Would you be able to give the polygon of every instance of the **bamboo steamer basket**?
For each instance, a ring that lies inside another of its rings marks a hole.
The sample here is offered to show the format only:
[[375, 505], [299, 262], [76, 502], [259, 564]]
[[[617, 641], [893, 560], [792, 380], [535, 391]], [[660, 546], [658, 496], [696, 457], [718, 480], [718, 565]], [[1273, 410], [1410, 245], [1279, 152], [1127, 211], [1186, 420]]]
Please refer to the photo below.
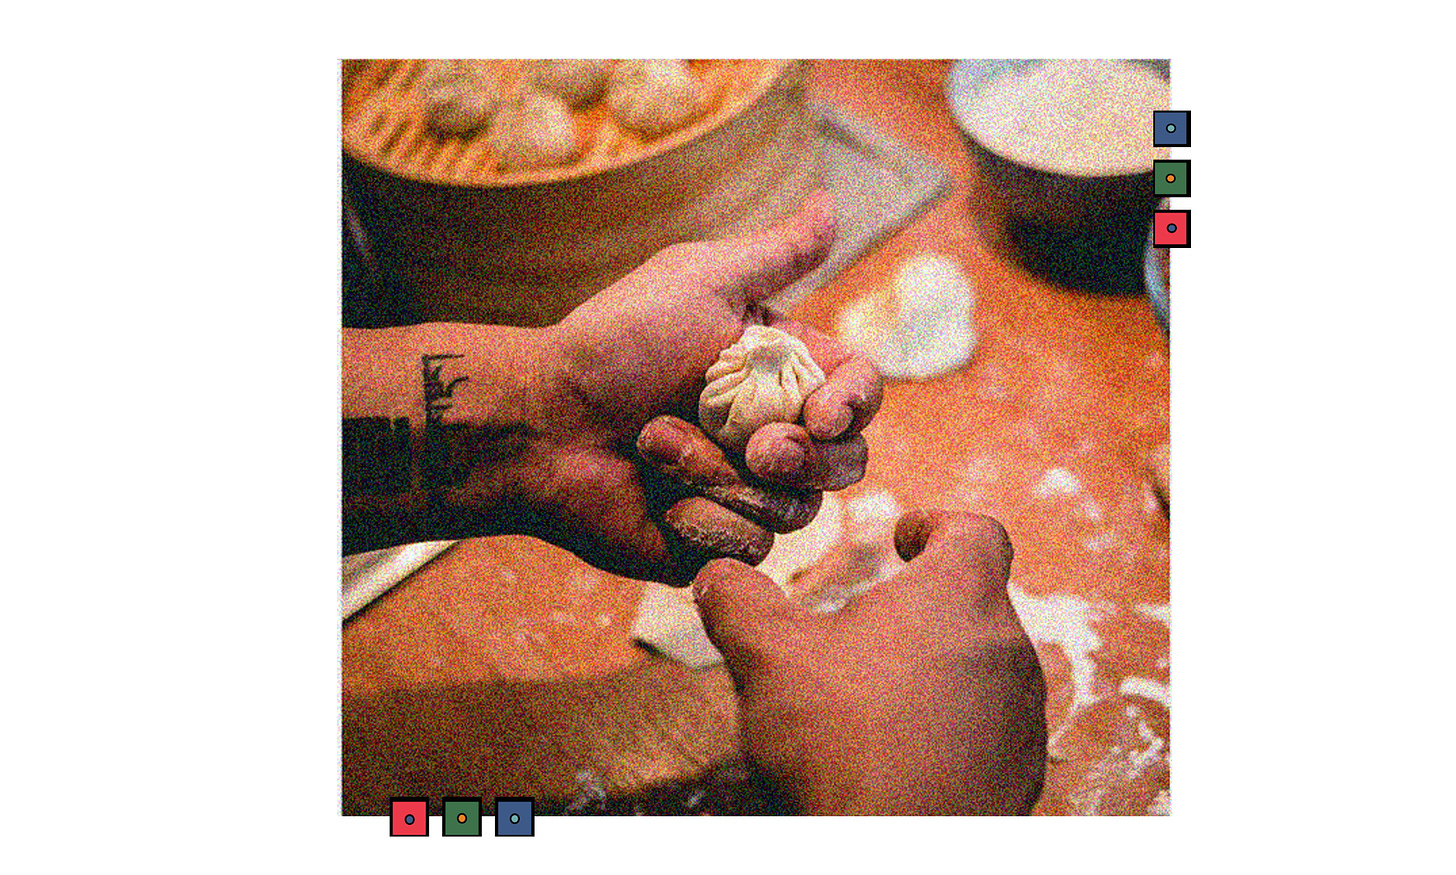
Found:
[[586, 159], [578, 165], [503, 175], [495, 173], [484, 138], [441, 138], [426, 130], [411, 91], [418, 61], [344, 61], [343, 143], [346, 165], [367, 218], [375, 253], [412, 289], [417, 319], [535, 326], [553, 324], [594, 293], [616, 281], [664, 247], [677, 242], [728, 237], [754, 231], [794, 213], [823, 179], [821, 149], [805, 94], [807, 61], [711, 61], [720, 99], [715, 109], [683, 130], [646, 142], [612, 124], [603, 102], [577, 118], [578, 133], [587, 132]]

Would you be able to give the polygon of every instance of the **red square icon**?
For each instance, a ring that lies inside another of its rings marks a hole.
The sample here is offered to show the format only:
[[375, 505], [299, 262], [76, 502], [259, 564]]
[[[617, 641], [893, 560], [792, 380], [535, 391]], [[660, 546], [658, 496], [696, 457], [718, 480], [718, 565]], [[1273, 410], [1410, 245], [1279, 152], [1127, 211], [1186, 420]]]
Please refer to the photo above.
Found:
[[1153, 227], [1153, 246], [1160, 248], [1185, 248], [1191, 245], [1190, 227], [1191, 211], [1155, 211]]
[[428, 836], [428, 797], [392, 797], [390, 801], [391, 812], [390, 819], [390, 836]]

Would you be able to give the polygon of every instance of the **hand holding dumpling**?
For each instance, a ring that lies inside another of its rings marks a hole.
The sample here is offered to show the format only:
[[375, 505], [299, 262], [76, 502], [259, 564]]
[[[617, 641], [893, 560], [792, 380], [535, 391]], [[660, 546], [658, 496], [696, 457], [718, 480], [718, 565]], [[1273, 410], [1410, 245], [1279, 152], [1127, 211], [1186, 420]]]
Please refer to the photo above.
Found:
[[[759, 303], [815, 268], [828, 254], [836, 230], [827, 197], [820, 195], [794, 217], [753, 237], [671, 246], [549, 328], [531, 329], [457, 323], [432, 323], [405, 328], [345, 333], [345, 419], [401, 417], [418, 396], [421, 356], [443, 357], [461, 388], [452, 395], [446, 424], [434, 437], [449, 465], [383, 491], [361, 487], [345, 498], [345, 550], [358, 551], [417, 541], [522, 533], [547, 540], [614, 574], [685, 585], [706, 562], [724, 556], [756, 564], [767, 555], [776, 534], [802, 528], [816, 517], [822, 489], [842, 489], [863, 477], [868, 449], [861, 432], [879, 408], [880, 378], [870, 362], [830, 337], [768, 311]], [[765, 369], [766, 395], [754, 395], [753, 420], [765, 419], [758, 403], [780, 390], [777, 420], [752, 430], [747, 408], [737, 420], [749, 436], [743, 451], [723, 449], [695, 424], [706, 373], [745, 333], [775, 341], [746, 351], [742, 362]]]
[[[791, 531], [809, 523], [818, 509], [820, 489], [842, 489], [863, 477], [868, 450], [861, 432], [877, 411], [881, 398], [880, 377], [868, 360], [826, 335], [767, 310], [759, 304], [820, 264], [834, 240], [834, 219], [827, 197], [820, 195], [787, 222], [750, 238], [674, 245], [576, 309], [551, 331], [569, 391], [562, 391], [561, 415], [574, 421], [562, 434], [601, 434], [601, 447], [630, 446], [641, 477], [633, 491], [592, 482], [588, 506], [630, 529], [620, 536], [636, 543], [639, 554], [662, 555], [664, 564], [689, 575], [709, 559], [727, 554], [755, 564], [768, 552], [774, 532]], [[783, 337], [795, 357], [790, 368], [801, 410], [748, 432], [738, 447], [726, 451], [696, 424], [706, 374], [723, 353], [744, 338], [746, 329], [751, 337]], [[554, 467], [560, 495], [577, 492], [569, 483], [589, 481], [600, 466], [577, 460]], [[633, 513], [605, 510], [623, 503], [650, 509], [655, 522], [648, 527]]]

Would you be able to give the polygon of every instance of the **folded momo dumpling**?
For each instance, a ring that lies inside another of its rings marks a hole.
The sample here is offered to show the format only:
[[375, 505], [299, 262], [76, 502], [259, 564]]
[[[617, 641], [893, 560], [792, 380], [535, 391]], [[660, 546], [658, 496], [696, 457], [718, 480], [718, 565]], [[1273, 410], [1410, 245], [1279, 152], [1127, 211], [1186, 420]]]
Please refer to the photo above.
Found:
[[490, 144], [495, 154], [499, 168], [509, 171], [564, 164], [577, 158], [580, 151], [575, 125], [569, 110], [559, 98], [533, 90], [527, 90], [505, 104], [498, 113], [490, 131]]
[[699, 421], [705, 432], [727, 448], [742, 451], [757, 428], [773, 422], [796, 422], [800, 417], [805, 399], [825, 383], [826, 377], [801, 340], [778, 329], [762, 326], [749, 326], [737, 342], [723, 351], [706, 373], [707, 384], [699, 399]]
[[554, 59], [535, 62], [531, 70], [531, 80], [536, 87], [560, 98], [573, 108], [580, 108], [590, 105], [600, 98], [606, 89], [612, 68], [611, 61], [600, 59]]
[[647, 59], [620, 61], [612, 73], [607, 98], [608, 104], [617, 121], [626, 127], [651, 137], [657, 137], [682, 127], [705, 111], [706, 92], [702, 84], [682, 60]]
[[426, 124], [436, 132], [453, 135], [469, 134], [487, 125], [500, 107], [502, 90], [499, 76], [485, 61], [465, 59], [427, 60], [422, 65], [415, 91], [423, 105]]

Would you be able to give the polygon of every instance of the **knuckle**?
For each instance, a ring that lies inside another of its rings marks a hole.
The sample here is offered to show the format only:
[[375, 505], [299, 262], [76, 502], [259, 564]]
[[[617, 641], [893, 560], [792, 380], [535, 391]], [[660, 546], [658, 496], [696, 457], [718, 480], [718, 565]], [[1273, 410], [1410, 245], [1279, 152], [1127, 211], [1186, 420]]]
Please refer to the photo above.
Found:
[[771, 550], [776, 537], [770, 532], [765, 532], [761, 538], [750, 541], [743, 546], [741, 553], [744, 562], [749, 565], [755, 566], [763, 561]]
[[986, 552], [1003, 557], [1008, 563], [1011, 557], [1012, 547], [1009, 535], [1003, 525], [992, 517], [976, 513], [958, 512], [948, 521], [950, 530], [969, 547], [976, 552]]
[[806, 246], [801, 246], [798, 241], [790, 238], [779, 238], [766, 254], [764, 268], [771, 270], [803, 270], [806, 266], [811, 253]]

